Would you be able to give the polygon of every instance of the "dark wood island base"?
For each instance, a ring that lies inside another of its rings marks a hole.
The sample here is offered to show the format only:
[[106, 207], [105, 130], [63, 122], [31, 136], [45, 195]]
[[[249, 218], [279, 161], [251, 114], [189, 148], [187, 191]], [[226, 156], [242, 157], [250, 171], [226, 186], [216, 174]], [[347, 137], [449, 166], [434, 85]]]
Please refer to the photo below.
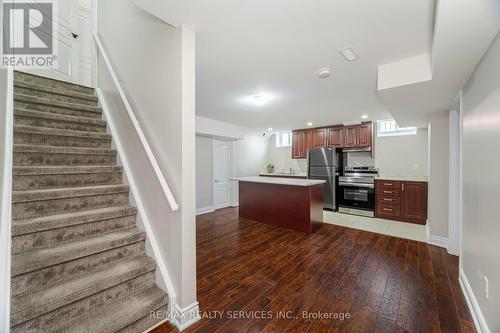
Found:
[[323, 184], [316, 184], [308, 186], [303, 185], [299, 186], [270, 183], [252, 182], [239, 180], [239, 213], [240, 217], [250, 219], [263, 223], [307, 233], [311, 233], [321, 228], [323, 221]]

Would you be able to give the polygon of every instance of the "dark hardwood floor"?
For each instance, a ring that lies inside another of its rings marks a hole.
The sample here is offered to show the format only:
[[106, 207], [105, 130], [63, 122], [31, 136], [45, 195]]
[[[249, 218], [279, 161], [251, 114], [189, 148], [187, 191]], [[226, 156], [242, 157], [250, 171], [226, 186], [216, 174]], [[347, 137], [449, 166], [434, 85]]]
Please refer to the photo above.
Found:
[[[238, 218], [238, 209], [229, 208], [197, 217], [197, 250], [198, 298], [203, 318], [183, 332], [415, 332], [475, 332], [472, 320], [458, 282], [458, 257], [450, 255], [443, 249], [414, 241], [326, 224], [318, 232], [309, 235]], [[163, 333], [175, 331], [169, 324], [156, 329], [153, 333]]]

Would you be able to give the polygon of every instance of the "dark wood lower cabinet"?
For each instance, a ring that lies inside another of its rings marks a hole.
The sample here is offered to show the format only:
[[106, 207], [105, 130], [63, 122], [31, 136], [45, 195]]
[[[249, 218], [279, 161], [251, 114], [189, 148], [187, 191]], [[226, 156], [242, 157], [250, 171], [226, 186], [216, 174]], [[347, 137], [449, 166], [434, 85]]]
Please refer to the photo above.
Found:
[[375, 184], [376, 192], [375, 198], [376, 202], [376, 217], [419, 224], [426, 224], [427, 216], [427, 182], [405, 181], [381, 180], [376, 180]]

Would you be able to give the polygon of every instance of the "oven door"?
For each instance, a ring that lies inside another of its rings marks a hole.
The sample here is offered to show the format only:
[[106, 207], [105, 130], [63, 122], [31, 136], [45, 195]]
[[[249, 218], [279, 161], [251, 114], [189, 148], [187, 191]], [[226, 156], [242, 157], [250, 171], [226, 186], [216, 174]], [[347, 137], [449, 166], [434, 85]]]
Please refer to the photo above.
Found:
[[374, 185], [372, 184], [363, 184], [339, 182], [338, 205], [344, 207], [361, 209], [368, 210], [375, 210]]

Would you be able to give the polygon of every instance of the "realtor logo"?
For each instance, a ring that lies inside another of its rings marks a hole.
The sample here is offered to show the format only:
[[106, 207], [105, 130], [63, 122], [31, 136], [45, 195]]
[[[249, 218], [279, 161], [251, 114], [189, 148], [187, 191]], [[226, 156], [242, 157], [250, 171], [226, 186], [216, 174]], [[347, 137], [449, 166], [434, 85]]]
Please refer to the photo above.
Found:
[[55, 67], [56, 56], [54, 50], [53, 35], [54, 37], [53, 2], [11, 2], [3, 3], [2, 23], [2, 66], [8, 66], [30, 68], [50, 68]]

